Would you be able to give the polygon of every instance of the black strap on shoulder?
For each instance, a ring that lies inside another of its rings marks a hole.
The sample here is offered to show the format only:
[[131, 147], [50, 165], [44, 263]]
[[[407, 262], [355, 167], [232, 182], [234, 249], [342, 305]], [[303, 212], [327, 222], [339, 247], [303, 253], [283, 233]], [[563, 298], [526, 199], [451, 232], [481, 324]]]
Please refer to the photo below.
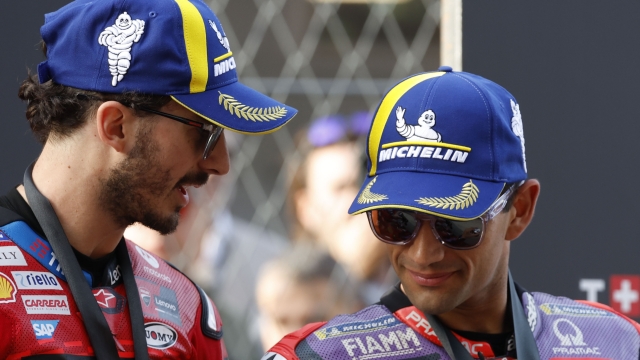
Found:
[[[511, 274], [509, 272], [509, 291], [511, 302], [511, 309], [513, 317], [515, 340], [518, 358], [520, 360], [540, 360], [538, 349], [530, 327], [527, 318], [524, 313], [523, 307], [515, 287]], [[454, 360], [472, 360], [470, 353], [465, 349], [457, 338], [433, 315], [425, 314], [427, 321], [431, 324], [432, 328], [445, 349], [450, 358]]]
[[[113, 360], [119, 358], [115, 341], [108, 324], [93, 295], [70, 245], [65, 232], [48, 199], [38, 190], [33, 182], [32, 173], [34, 162], [25, 170], [24, 179], [25, 192], [30, 205], [57, 257], [74, 299], [80, 311], [90, 343], [94, 350], [97, 359]], [[126, 257], [118, 256], [123, 272], [126, 293], [129, 303], [133, 334], [135, 355], [136, 359], [149, 359], [146, 347], [146, 336], [143, 328], [141, 334], [139, 327], [143, 325], [142, 311], [130, 259], [127, 252]], [[137, 309], [132, 309], [132, 303], [137, 302], [139, 313], [135, 314], [138, 318], [132, 318]], [[120, 249], [117, 253], [122, 253], [122, 244], [126, 247], [121, 240], [119, 245]], [[130, 291], [132, 280], [133, 281], [134, 291]], [[144, 352], [140, 352], [141, 344], [144, 345]], [[136, 322], [140, 325], [133, 327]]]

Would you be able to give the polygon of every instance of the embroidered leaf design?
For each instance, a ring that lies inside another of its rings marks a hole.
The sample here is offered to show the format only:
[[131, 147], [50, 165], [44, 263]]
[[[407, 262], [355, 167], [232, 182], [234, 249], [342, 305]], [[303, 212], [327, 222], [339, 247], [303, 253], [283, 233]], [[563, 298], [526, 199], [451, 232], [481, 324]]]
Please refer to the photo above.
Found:
[[473, 205], [478, 200], [479, 190], [475, 184], [474, 185], [471, 180], [469, 182], [463, 185], [461, 193], [453, 197], [435, 198], [421, 198], [416, 201], [420, 204], [438, 208], [457, 210], [464, 209]]
[[367, 185], [358, 198], [358, 204], [368, 204], [381, 201], [389, 198], [386, 195], [374, 193], [370, 191], [370, 190], [376, 181], [377, 177], [376, 177]]
[[219, 103], [224, 106], [225, 110], [229, 111], [233, 115], [246, 120], [257, 121], [270, 121], [279, 119], [283, 117], [287, 114], [287, 109], [284, 107], [278, 106], [266, 108], [261, 108], [251, 107], [240, 102], [230, 95], [219, 92]]

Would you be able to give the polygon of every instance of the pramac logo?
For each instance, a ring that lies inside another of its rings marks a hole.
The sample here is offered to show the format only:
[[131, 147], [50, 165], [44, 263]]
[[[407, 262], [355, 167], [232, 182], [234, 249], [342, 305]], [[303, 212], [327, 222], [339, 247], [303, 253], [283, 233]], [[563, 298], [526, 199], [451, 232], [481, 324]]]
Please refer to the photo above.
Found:
[[400, 158], [429, 158], [460, 163], [464, 163], [466, 160], [471, 148], [442, 142], [442, 135], [434, 128], [436, 124], [436, 114], [433, 110], [429, 109], [423, 112], [417, 120], [417, 124], [413, 125], [407, 123], [404, 117], [406, 109], [398, 105], [395, 112], [396, 118], [395, 126], [397, 133], [406, 140], [383, 145], [379, 155], [379, 162]]

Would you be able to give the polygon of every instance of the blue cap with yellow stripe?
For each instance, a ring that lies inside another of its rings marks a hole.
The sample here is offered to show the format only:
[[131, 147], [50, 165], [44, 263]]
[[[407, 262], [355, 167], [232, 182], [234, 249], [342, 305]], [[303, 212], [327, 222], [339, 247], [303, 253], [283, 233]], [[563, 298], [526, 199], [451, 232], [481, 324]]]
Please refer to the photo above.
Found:
[[120, 93], [131, 91], [149, 94], [166, 95], [214, 124], [242, 133], [261, 134], [276, 130], [293, 118], [297, 110], [274, 100], [238, 82], [235, 60], [221, 23], [209, 7], [202, 0], [77, 0], [46, 16], [41, 31], [42, 38], [47, 47], [47, 59], [37, 67], [41, 84], [50, 80], [66, 86], [107, 93]]
[[405, 208], [459, 220], [473, 219], [482, 215], [498, 197], [506, 184], [526, 180], [526, 164], [522, 121], [518, 104], [513, 96], [500, 85], [479, 76], [463, 72], [453, 72], [450, 67], [442, 67], [436, 72], [416, 74], [398, 83], [385, 94], [375, 114], [367, 141], [368, 169], [367, 177], [349, 210], [353, 214], [381, 208]]

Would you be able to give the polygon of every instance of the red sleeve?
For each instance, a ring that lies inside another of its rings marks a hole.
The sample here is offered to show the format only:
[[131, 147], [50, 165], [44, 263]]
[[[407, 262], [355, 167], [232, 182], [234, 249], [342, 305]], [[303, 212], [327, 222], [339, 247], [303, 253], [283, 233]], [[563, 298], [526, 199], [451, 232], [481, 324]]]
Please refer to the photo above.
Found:
[[298, 330], [285, 336], [263, 356], [262, 360], [299, 360], [295, 353], [295, 349], [299, 343], [303, 340], [310, 334], [319, 328], [326, 324], [326, 322], [318, 322], [309, 324]]
[[189, 335], [194, 348], [195, 359], [220, 360], [228, 359], [228, 354], [222, 338], [222, 322], [218, 312], [214, 304], [203, 292], [201, 292], [203, 303], [198, 309], [195, 320], [194, 326]]

